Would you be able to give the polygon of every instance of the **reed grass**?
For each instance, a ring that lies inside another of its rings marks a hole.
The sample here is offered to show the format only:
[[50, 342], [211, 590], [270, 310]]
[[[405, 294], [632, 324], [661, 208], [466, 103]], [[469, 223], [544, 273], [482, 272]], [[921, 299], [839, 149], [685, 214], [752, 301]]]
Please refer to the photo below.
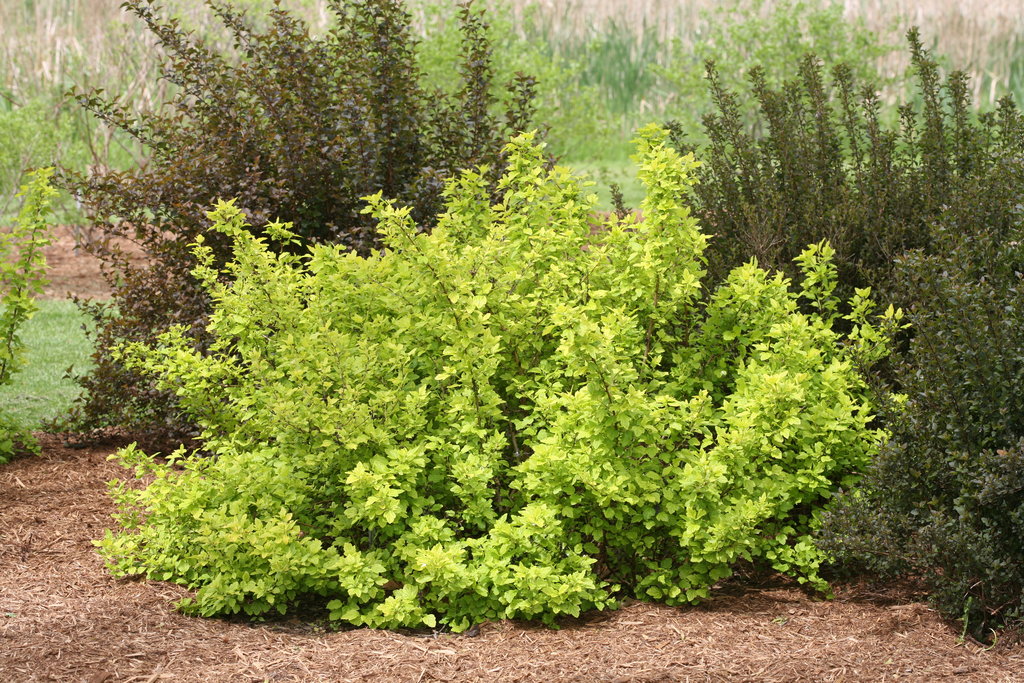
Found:
[[[93, 163], [119, 167], [143, 161], [143, 152], [129, 140], [96, 123], [65, 95], [73, 86], [85, 91], [97, 88], [117, 94], [120, 102], [135, 110], [155, 109], [167, 100], [169, 83], [159, 77], [160, 52], [142, 23], [121, 10], [121, 0], [0, 0], [0, 141], [7, 144], [0, 151], [0, 221], [10, 217], [11, 200], [25, 168], [59, 163], [82, 169]], [[215, 43], [228, 40], [226, 35], [217, 32], [201, 0], [167, 0], [162, 4], [184, 23]], [[319, 27], [328, 21], [321, 0], [290, 0], [284, 3]], [[239, 0], [261, 16], [273, 0]], [[74, 221], [73, 205], [65, 203], [62, 219]], [[26, 120], [31, 120], [33, 129], [26, 129]]]
[[[848, 19], [862, 19], [882, 42], [900, 44], [907, 29], [919, 25], [923, 36], [933, 44], [951, 65], [970, 73], [976, 100], [988, 104], [1004, 93], [1020, 93], [1024, 88], [1024, 4], [1018, 0], [839, 0]], [[691, 45], [698, 41], [724, 3], [717, 0], [507, 0], [522, 26], [542, 25], [550, 40], [572, 45], [584, 37], [620, 32], [623, 27], [631, 27], [634, 41], [649, 41], [653, 38], [664, 43], [674, 40]], [[889, 76], [903, 73], [909, 63], [909, 57], [902, 52], [894, 52], [883, 66]], [[739, 0], [739, 6], [750, 5], [749, 0]], [[769, 11], [774, 3], [768, 0], [764, 8]]]
[[[145, 108], [162, 102], [168, 85], [155, 77], [158, 55], [140, 22], [125, 19], [118, 0], [6, 0], [0, 3], [0, 105], [15, 106], [44, 94], [56, 101], [71, 85], [104, 87]], [[690, 44], [698, 40], [723, 3], [715, 0], [505, 0], [522, 32], [546, 41], [555, 52], [563, 50], [582, 65], [583, 82], [609, 83], [613, 94], [625, 87], [614, 82], [643, 85], [651, 80], [641, 67], [657, 60], [662, 46], [675, 39]], [[999, 93], [1016, 89], [1024, 61], [1024, 4], [1017, 0], [842, 0], [847, 16], [863, 18], [882, 40], [896, 43], [910, 25], [920, 25], [923, 35], [937, 41], [951, 63], [972, 73], [976, 95], [991, 100]], [[189, 25], [200, 29], [211, 24], [200, 0], [166, 0], [163, 4]], [[330, 20], [325, 0], [286, 0], [282, 5], [303, 15], [317, 31]], [[271, 0], [234, 0], [259, 14], [271, 5]], [[894, 72], [905, 67], [906, 56], [895, 53], [889, 66]], [[430, 0], [413, 0], [413, 7], [430, 4]], [[615, 79], [599, 71], [619, 74]]]
[[[21, 148], [0, 156], [0, 211], [16, 187], [22, 167], [72, 160], [75, 164], [104, 163], [115, 166], [140, 162], [140, 151], [90, 120], [63, 98], [72, 84], [84, 89], [96, 87], [115, 93], [132, 108], [153, 109], [166, 100], [169, 85], [157, 76], [160, 54], [142, 23], [122, 13], [119, 0], [1, 0], [0, 5], [0, 128], [19, 124], [27, 115], [11, 116], [12, 111], [24, 109], [58, 136], [28, 136]], [[559, 62], [561, 101], [550, 103], [547, 110], [557, 112], [553, 143], [571, 160], [625, 157], [633, 127], [663, 117], [670, 108], [673, 84], [657, 76], [657, 67], [668, 68], [670, 56], [698, 45], [708, 35], [711, 22], [727, 21], [729, 5], [718, 0], [477, 0], [512, 17], [499, 23], [502, 31], [513, 31], [537, 53]], [[1005, 93], [1024, 96], [1024, 4], [1019, 0], [838, 0], [849, 19], [862, 19], [883, 43], [899, 45], [908, 26], [919, 25], [926, 40], [933, 40], [948, 64], [969, 71], [976, 100], [986, 106]], [[455, 0], [407, 0], [424, 41], [448, 40], [448, 49], [457, 49], [457, 43], [438, 35], [451, 29], [437, 22], [438, 8], [450, 13]], [[202, 0], [164, 0], [163, 6], [214, 43], [228, 38], [217, 33]], [[326, 0], [283, 0], [282, 6], [303, 16], [315, 32], [323, 30], [331, 19]], [[883, 77], [901, 76], [907, 67], [906, 50], [896, 50], [878, 62]], [[573, 87], [592, 94], [585, 111], [566, 111], [565, 91]], [[781, 0], [735, 0], [740, 14], [758, 3], [766, 13]], [[234, 0], [262, 16], [273, 0]], [[566, 68], [572, 73], [571, 83], [565, 79]], [[7, 138], [23, 136], [9, 130]]]

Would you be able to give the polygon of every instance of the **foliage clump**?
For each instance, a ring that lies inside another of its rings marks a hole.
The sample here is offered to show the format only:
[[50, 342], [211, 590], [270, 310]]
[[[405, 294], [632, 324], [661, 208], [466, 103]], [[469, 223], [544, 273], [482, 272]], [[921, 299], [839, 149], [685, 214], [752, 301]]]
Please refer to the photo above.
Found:
[[943, 81], [936, 64], [914, 30], [908, 34], [917, 88], [915, 100], [900, 107], [898, 122], [888, 122], [873, 89], [857, 90], [849, 67], [835, 67], [830, 88], [815, 57], [804, 58], [800, 79], [775, 90], [760, 69], [750, 73], [763, 135], [745, 129], [738, 98], [724, 87], [712, 66], [709, 78], [718, 113], [704, 119], [710, 142], [696, 195], [700, 219], [716, 237], [709, 250], [710, 270], [719, 276], [754, 255], [763, 265], [795, 272], [789, 261], [808, 244], [825, 239], [836, 249], [839, 294], [867, 285], [909, 311], [908, 353], [895, 361], [885, 375], [907, 398], [888, 406], [881, 416], [893, 435], [862, 485], [845, 494], [822, 535], [822, 546], [848, 567], [869, 569], [888, 576], [907, 573], [926, 577], [937, 605], [947, 617], [962, 617], [977, 637], [1024, 618], [1021, 440], [1024, 414], [1017, 390], [1024, 371], [1024, 339], [1021, 335], [1021, 224], [1024, 118], [1011, 98], [1002, 99], [994, 112], [976, 115], [964, 73], [954, 72]]
[[858, 288], [870, 285], [878, 294], [905, 302], [894, 282], [893, 264], [907, 249], [933, 250], [932, 224], [945, 214], [955, 214], [960, 225], [1003, 229], [1013, 221], [1014, 175], [1006, 173], [1002, 159], [1024, 155], [1024, 119], [1010, 98], [1003, 99], [994, 113], [975, 115], [965, 73], [953, 71], [943, 83], [936, 62], [922, 46], [916, 29], [908, 33], [916, 90], [913, 99], [898, 108], [898, 121], [889, 119], [873, 86], [861, 86], [849, 65], [835, 65], [828, 80], [817, 57], [808, 54], [800, 64], [799, 77], [777, 88], [770, 85], [767, 71], [759, 66], [748, 73], [757, 114], [752, 127], [739, 96], [725, 85], [714, 64], [708, 63], [708, 83], [717, 112], [703, 119], [709, 141], [702, 153], [706, 162], [695, 190], [697, 213], [706, 229], [716, 236], [709, 249], [709, 270], [717, 278], [754, 256], [762, 265], [795, 275], [794, 258], [809, 244], [827, 240], [836, 251], [840, 294], [848, 296]]
[[[51, 203], [56, 192], [50, 184], [54, 169], [35, 170], [29, 183], [23, 186], [18, 196], [23, 198], [22, 208], [10, 232], [0, 231], [0, 386], [8, 384], [23, 362], [24, 345], [20, 338], [20, 331], [26, 321], [30, 319], [36, 310], [34, 295], [41, 293], [45, 280], [45, 260], [43, 249], [50, 241], [47, 222]], [[0, 407], [0, 464], [7, 462], [20, 451], [35, 451], [37, 447], [30, 433]]]
[[858, 369], [886, 354], [887, 333], [899, 316], [891, 311], [877, 325], [864, 290], [850, 303], [848, 334], [837, 333], [832, 251], [825, 243], [804, 250], [798, 295], [787, 279], [750, 263], [734, 270], [712, 296], [703, 290], [705, 236], [682, 201], [698, 162], [665, 144], [666, 131], [651, 127], [638, 142], [646, 195], [642, 220], [610, 218], [603, 232], [591, 229], [594, 197], [565, 168], [546, 169], [541, 148], [526, 134], [510, 143], [500, 202], [493, 202], [485, 170], [465, 172], [446, 186], [446, 209], [430, 235], [418, 231], [410, 209], [372, 195], [366, 212], [379, 221], [384, 250], [364, 257], [333, 246], [272, 250], [267, 240], [296, 241], [290, 227], [274, 222], [256, 236], [234, 203], [222, 203], [210, 215], [216, 231], [234, 240], [234, 259], [221, 272], [213, 248], [199, 240], [197, 275], [215, 303], [208, 328], [214, 339], [207, 354], [195, 352], [183, 327], [163, 335], [159, 347], [131, 346], [129, 364], [156, 374], [203, 429], [203, 454], [179, 451], [167, 464], [130, 447], [119, 458], [151, 484], [112, 484], [123, 528], [98, 542], [113, 573], [177, 582], [197, 591], [185, 608], [201, 615], [283, 612], [300, 600], [327, 607], [333, 620], [380, 627], [443, 625], [457, 631], [488, 618], [538, 618], [552, 624], [558, 616], [611, 605], [622, 594], [679, 604], [698, 602], [740, 559], [763, 563], [825, 590], [817, 571], [822, 555], [811, 542], [825, 500], [854, 481], [880, 445], [868, 392]]
[[187, 246], [202, 234], [219, 264], [230, 254], [229, 239], [209, 231], [204, 212], [221, 197], [235, 197], [257, 226], [276, 219], [289, 221], [302, 242], [336, 242], [364, 255], [379, 246], [373, 217], [363, 213], [360, 197], [379, 191], [409, 207], [419, 226], [428, 230], [438, 210], [443, 180], [459, 169], [487, 163], [496, 175], [502, 167], [501, 148], [512, 133], [529, 128], [534, 80], [522, 75], [515, 77], [501, 106], [497, 105], [486, 25], [481, 14], [465, 5], [459, 14], [462, 31], [460, 86], [450, 93], [432, 92], [422, 85], [409, 16], [400, 0], [333, 0], [327, 3], [336, 20], [325, 36], [311, 36], [305, 23], [279, 7], [271, 10], [266, 28], [258, 28], [228, 2], [205, 0], [233, 38], [235, 48], [221, 54], [173, 19], [165, 18], [152, 0], [127, 0], [124, 7], [145, 24], [163, 52], [162, 76], [176, 87], [167, 108], [135, 116], [102, 92], [76, 93], [79, 103], [106, 123], [138, 140], [150, 154], [147, 164], [125, 172], [98, 170], [86, 177], [65, 170], [61, 182], [81, 200], [86, 216], [108, 237], [125, 237], [139, 245], [148, 258], [141, 266], [108, 239], [94, 239], [87, 247], [104, 262], [114, 294], [110, 304], [89, 307], [98, 321], [94, 371], [80, 380], [87, 392], [76, 419], [78, 429], [118, 425], [172, 439], [185, 436], [173, 399], [112, 359], [111, 349], [125, 341], [150, 341], [173, 324], [188, 324], [196, 349], [210, 342], [204, 327], [210, 301], [189, 275], [195, 262]]
[[913, 303], [908, 315], [914, 334], [908, 354], [898, 362], [896, 375], [907, 403], [894, 406], [885, 419], [893, 434], [860, 486], [843, 496], [822, 533], [823, 545], [848, 566], [865, 568], [887, 576], [909, 573], [926, 578], [937, 606], [947, 617], [964, 619], [964, 628], [980, 640], [990, 639], [993, 629], [1024, 624], [1024, 401], [1020, 389], [1024, 380], [1024, 215], [1024, 158], [995, 159], [1003, 178], [1016, 178], [1016, 218], [1012, 224], [976, 223], [967, 207], [949, 207], [934, 229], [932, 253], [913, 252], [896, 265], [896, 283]]

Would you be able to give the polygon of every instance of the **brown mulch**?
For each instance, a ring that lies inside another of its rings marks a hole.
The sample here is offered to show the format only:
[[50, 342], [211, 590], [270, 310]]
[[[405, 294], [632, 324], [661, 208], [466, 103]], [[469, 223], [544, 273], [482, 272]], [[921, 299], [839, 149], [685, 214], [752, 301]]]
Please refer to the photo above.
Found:
[[[560, 631], [510, 621], [484, 624], [476, 636], [427, 636], [362, 629], [333, 632], [297, 619], [259, 624], [184, 617], [172, 605], [186, 593], [177, 586], [153, 582], [116, 580], [108, 576], [91, 542], [113, 523], [105, 482], [125, 473], [105, 458], [117, 444], [109, 443], [76, 450], [65, 447], [57, 436], [42, 435], [43, 454], [0, 467], [0, 681], [254, 681], [945, 681], [1024, 682], [1024, 648], [960, 643], [955, 626], [944, 622], [911, 592], [891, 587], [881, 595], [864, 586], [841, 586], [834, 601], [815, 600], [782, 581], [761, 585], [733, 583], [699, 608], [681, 609], [641, 603], [629, 604], [620, 610], [568, 621]], [[49, 298], [64, 298], [70, 293], [89, 298], [108, 298], [109, 290], [101, 276], [99, 262], [77, 247], [73, 230], [59, 227], [48, 251]]]
[[[88, 253], [80, 246], [84, 240], [98, 239], [100, 234], [69, 226], [54, 226], [51, 234], [53, 241], [44, 251], [47, 262], [47, 277], [49, 281], [45, 286], [42, 299], [67, 299], [71, 294], [87, 299], [109, 299], [111, 291], [101, 272], [100, 261]], [[118, 239], [117, 244], [130, 255], [133, 262], [140, 262], [143, 258], [140, 248], [125, 240]]]
[[1024, 681], [1024, 649], [1017, 647], [984, 648], [974, 642], [960, 643], [957, 632], [924, 604], [907, 601], [898, 591], [879, 596], [862, 587], [841, 588], [835, 601], [816, 600], [782, 583], [759, 588], [734, 585], [699, 608], [680, 609], [642, 603], [568, 622], [560, 631], [510, 621], [484, 624], [476, 636], [427, 636], [361, 629], [331, 633], [299, 620], [254, 624], [185, 617], [174, 610], [173, 603], [185, 594], [179, 587], [153, 582], [111, 579], [90, 542], [112, 524], [105, 482], [124, 473], [107, 459], [112, 443], [72, 451], [56, 437], [43, 435], [44, 454], [0, 467], [0, 677], [4, 681], [355, 681]]

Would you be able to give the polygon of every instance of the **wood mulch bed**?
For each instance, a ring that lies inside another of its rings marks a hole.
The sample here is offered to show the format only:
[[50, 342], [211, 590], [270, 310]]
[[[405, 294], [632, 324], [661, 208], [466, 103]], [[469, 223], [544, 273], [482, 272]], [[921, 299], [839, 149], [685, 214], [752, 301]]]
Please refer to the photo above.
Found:
[[972, 642], [961, 643], [956, 629], [904, 591], [873, 592], [864, 586], [839, 587], [835, 601], [816, 600], [780, 581], [758, 586], [732, 583], [701, 607], [682, 609], [634, 602], [617, 611], [566, 621], [562, 630], [551, 630], [530, 623], [485, 623], [476, 636], [432, 636], [361, 629], [332, 632], [296, 619], [258, 624], [184, 617], [172, 605], [186, 593], [172, 584], [111, 579], [91, 543], [113, 524], [105, 483], [125, 473], [106, 458], [117, 444], [96, 444], [80, 449], [67, 448], [59, 437], [42, 434], [43, 454], [0, 467], [0, 677], [5, 681], [358, 681], [1024, 681], [1024, 649], [1018, 646], [986, 649]]
[[[88, 299], [107, 299], [110, 295], [110, 288], [102, 276], [100, 261], [78, 246], [79, 240], [89, 237], [78, 229], [68, 226], [57, 226], [51, 231], [52, 242], [44, 251], [47, 263], [47, 275], [48, 281], [44, 287], [43, 298], [52, 299], [64, 299], [72, 295]], [[138, 248], [122, 240], [121, 246], [141, 259], [141, 253]]]
[[[316, 623], [295, 619], [257, 624], [182, 616], [172, 606], [186, 591], [170, 584], [112, 579], [91, 544], [113, 523], [105, 483], [126, 473], [107, 459], [117, 443], [93, 443], [84, 448], [68, 448], [58, 436], [42, 435], [43, 453], [0, 468], [0, 682], [15, 681], [339, 681], [944, 681], [1024, 682], [1024, 649], [1018, 644], [989, 648], [961, 639], [955, 625], [943, 621], [910, 590], [892, 586], [881, 592], [863, 585], [839, 586], [835, 601], [816, 600], [777, 578], [766, 583], [731, 581], [700, 607], [682, 609], [634, 602], [619, 610], [566, 621], [560, 631], [512, 621], [483, 624], [476, 636], [427, 635], [359, 629], [329, 632]], [[48, 252], [53, 299], [73, 293], [98, 299], [109, 295], [96, 261], [75, 248], [71, 230], [61, 229]]]

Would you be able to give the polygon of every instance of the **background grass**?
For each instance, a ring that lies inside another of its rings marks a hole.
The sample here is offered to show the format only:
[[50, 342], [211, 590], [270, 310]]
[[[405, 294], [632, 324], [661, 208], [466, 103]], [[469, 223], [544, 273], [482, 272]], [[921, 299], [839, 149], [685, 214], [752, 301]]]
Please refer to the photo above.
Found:
[[[551, 149], [566, 162], [593, 170], [626, 166], [633, 131], [642, 124], [672, 118], [699, 132], [699, 117], [710, 109], [702, 78], [704, 57], [711, 56], [723, 63], [723, 73], [741, 83], [746, 60], [765, 61], [770, 73], [780, 74], [809, 45], [836, 57], [858, 56], [884, 79], [900, 79], [908, 63], [901, 36], [910, 25], [919, 25], [926, 43], [932, 42], [951, 64], [970, 72], [976, 99], [987, 105], [1008, 91], [1024, 102], [1024, 3], [1015, 0], [567, 0], [475, 0], [491, 10], [498, 77], [522, 70], [539, 76], [541, 85], [539, 119], [552, 125]], [[167, 99], [169, 84], [158, 77], [159, 52], [141, 22], [121, 13], [119, 0], [5, 0], [0, 3], [0, 153], [0, 221], [7, 214], [23, 168], [60, 162], [81, 170], [98, 163], [121, 169], [144, 161], [145, 151], [97, 124], [64, 97], [70, 87], [106, 89], [130, 108], [154, 109]], [[453, 0], [408, 0], [424, 53], [423, 64], [438, 86], [453, 78], [451, 66], [458, 44]], [[164, 0], [166, 9], [215, 45], [227, 45], [226, 36], [199, 0]], [[305, 17], [314, 33], [323, 31], [330, 19], [325, 0], [282, 0], [282, 6]], [[271, 5], [271, 0], [233, 0], [259, 20]], [[76, 220], [74, 202], [66, 201], [62, 217], [67, 223]], [[869, 37], [881, 50], [865, 50], [858, 38]], [[845, 48], [831, 50], [838, 40]]]
[[86, 369], [90, 366], [91, 347], [83, 329], [88, 320], [71, 300], [41, 300], [36, 315], [25, 324], [21, 336], [27, 348], [26, 358], [27, 364], [14, 374], [12, 384], [0, 387], [0, 405], [21, 424], [32, 429], [39, 429], [45, 421], [57, 418], [66, 413], [81, 389], [64, 375], [71, 366], [77, 373]]

